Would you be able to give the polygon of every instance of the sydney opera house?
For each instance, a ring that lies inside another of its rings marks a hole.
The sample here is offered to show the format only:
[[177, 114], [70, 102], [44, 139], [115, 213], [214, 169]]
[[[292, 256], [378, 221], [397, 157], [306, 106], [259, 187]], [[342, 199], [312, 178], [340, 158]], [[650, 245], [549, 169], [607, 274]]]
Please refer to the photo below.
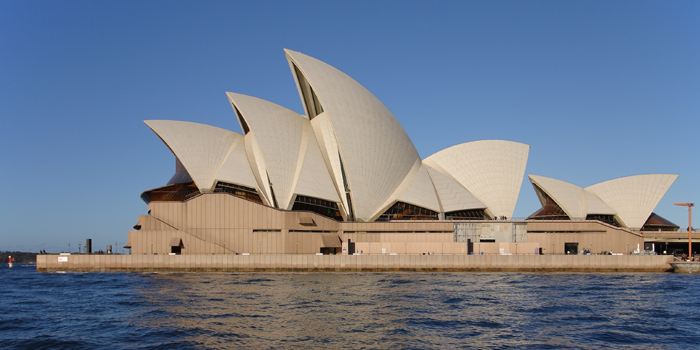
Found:
[[543, 207], [525, 220], [511, 219], [523, 181], [530, 147], [522, 143], [498, 140], [484, 140], [458, 144], [421, 159], [410, 138], [394, 116], [372, 93], [338, 69], [299, 52], [284, 50], [305, 114], [301, 115], [282, 106], [247, 95], [226, 93], [243, 134], [207, 125], [183, 121], [149, 120], [144, 122], [175, 155], [175, 171], [167, 185], [143, 192], [141, 197], [148, 205], [148, 214], [140, 216], [125, 245], [134, 254], [562, 254], [587, 249], [595, 252], [610, 251], [623, 254], [644, 244], [643, 230], [675, 230], [679, 227], [652, 212], [678, 175], [657, 174], [623, 177], [584, 188], [560, 180], [534, 175], [528, 176]]

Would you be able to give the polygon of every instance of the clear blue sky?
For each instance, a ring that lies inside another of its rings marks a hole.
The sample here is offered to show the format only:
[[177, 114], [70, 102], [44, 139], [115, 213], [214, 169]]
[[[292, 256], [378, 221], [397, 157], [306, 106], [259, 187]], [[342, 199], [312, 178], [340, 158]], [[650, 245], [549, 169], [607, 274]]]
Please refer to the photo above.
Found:
[[[142, 191], [164, 185], [174, 172], [174, 156], [141, 121], [148, 119], [174, 119], [205, 123], [241, 132], [224, 92], [230, 91], [259, 97], [304, 113], [282, 48], [306, 53], [342, 70], [374, 93], [403, 125], [422, 157], [459, 143], [484, 139], [506, 139], [531, 145], [526, 173], [552, 177], [583, 186], [634, 174], [669, 173], [681, 175], [654, 211], [685, 228], [688, 212], [671, 204], [678, 201], [700, 202], [698, 142], [700, 99], [700, 1], [310, 1], [190, 2], [168, 1], [0, 1], [0, 250], [63, 251], [91, 237], [96, 250], [116, 241], [121, 248], [138, 216], [148, 209], [139, 197]], [[530, 184], [525, 178], [514, 216], [523, 218], [541, 207]]]

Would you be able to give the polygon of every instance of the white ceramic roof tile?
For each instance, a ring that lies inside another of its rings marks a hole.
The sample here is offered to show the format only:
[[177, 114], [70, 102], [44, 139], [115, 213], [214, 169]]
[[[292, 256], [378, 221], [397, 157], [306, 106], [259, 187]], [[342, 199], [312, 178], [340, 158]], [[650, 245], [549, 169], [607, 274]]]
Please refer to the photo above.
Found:
[[584, 192], [586, 196], [586, 208], [587, 214], [596, 214], [609, 215], [613, 215], [618, 214], [614, 210], [607, 205], [597, 196], [593, 193], [584, 189]]
[[426, 159], [435, 163], [448, 173], [485, 205], [494, 216], [502, 216], [511, 217], [518, 197], [527, 162], [529, 150], [529, 145], [516, 142], [497, 140], [485, 140], [460, 144], [435, 153]]
[[616, 211], [618, 216], [627, 227], [634, 229], [640, 229], [649, 217], [656, 206], [679, 175], [663, 174], [651, 174], [649, 175], [639, 175], [620, 178], [607, 181], [587, 187], [586, 190], [597, 195], [601, 199], [610, 207]]
[[205, 192], [211, 192], [215, 184], [215, 177], [225, 160], [236, 138], [242, 136], [231, 131], [208, 125], [190, 122], [169, 120], [146, 120], [145, 122], [165, 143], [185, 167], [200, 191]]
[[241, 185], [259, 190], [259, 187], [250, 167], [245, 151], [244, 142], [244, 137], [237, 134], [234, 142], [228, 155], [221, 168], [215, 177], [216, 180]]
[[240, 112], [248, 127], [254, 134], [265, 162], [270, 179], [273, 185], [276, 198], [280, 207], [284, 209], [288, 208], [292, 198], [294, 177], [296, 173], [299, 159], [304, 123], [309, 123], [308, 119], [288, 109], [268, 101], [245, 95], [227, 92], [228, 99]]
[[398, 200], [404, 202], [416, 205], [420, 207], [432, 210], [439, 213], [440, 211], [440, 204], [436, 195], [434, 186], [425, 166], [424, 165], [419, 168], [419, 171], [410, 185], [400, 196]]
[[340, 194], [341, 203], [345, 212], [345, 216], [349, 215], [348, 205], [345, 192], [340, 161], [338, 155], [339, 151], [335, 135], [329, 120], [327, 114], [323, 113], [312, 119], [311, 124], [320, 150], [326, 163], [327, 169], [330, 169], [331, 177], [336, 187], [336, 191]]
[[246, 153], [250, 167], [258, 185], [258, 188], [263, 192], [263, 200], [270, 206], [274, 206], [274, 201], [268, 177], [267, 166], [256, 138], [252, 131], [244, 136], [244, 141]]
[[294, 192], [298, 194], [323, 199], [338, 203], [340, 200], [335, 186], [328, 171], [320, 149], [314, 134], [309, 124], [309, 130], [305, 134], [303, 141], [306, 144], [303, 162], [296, 187]]
[[[349, 184], [356, 218], [366, 221], [385, 203], [403, 181], [419, 156], [408, 135], [388, 109], [373, 95], [356, 81], [330, 65], [308, 56], [289, 50], [285, 50], [288, 60], [299, 68], [315, 92], [328, 117], [335, 134]], [[329, 142], [326, 138], [318, 137], [319, 142]]]
[[551, 178], [535, 175], [528, 175], [530, 181], [541, 189], [555, 201], [566, 213], [571, 220], [581, 220], [586, 218], [585, 197], [584, 190], [580, 187], [567, 182]]
[[482, 203], [457, 181], [431, 161], [427, 160], [423, 162], [432, 180], [440, 200], [443, 212], [451, 212], [460, 210], [479, 209], [485, 209], [487, 206]]

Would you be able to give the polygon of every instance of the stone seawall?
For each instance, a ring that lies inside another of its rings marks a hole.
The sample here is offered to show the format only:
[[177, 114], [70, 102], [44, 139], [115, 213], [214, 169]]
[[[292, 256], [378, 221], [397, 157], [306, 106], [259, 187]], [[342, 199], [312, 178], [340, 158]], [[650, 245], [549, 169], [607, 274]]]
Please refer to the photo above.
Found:
[[69, 272], [114, 272], [183, 271], [450, 271], [559, 272], [670, 272], [672, 268], [669, 263], [673, 261], [673, 256], [605, 255], [322, 255], [128, 255], [37, 255], [37, 271], [42, 272], [64, 271]]

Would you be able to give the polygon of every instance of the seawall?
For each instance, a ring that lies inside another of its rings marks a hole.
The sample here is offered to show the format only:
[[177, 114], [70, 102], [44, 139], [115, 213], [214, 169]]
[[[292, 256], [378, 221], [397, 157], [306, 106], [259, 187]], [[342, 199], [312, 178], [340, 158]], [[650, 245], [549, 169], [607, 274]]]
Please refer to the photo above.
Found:
[[283, 254], [269, 255], [202, 255], [37, 255], [37, 272], [122, 272], [177, 271], [425, 271], [522, 272], [669, 272], [673, 270], [669, 263], [673, 261], [673, 256], [665, 255], [650, 256], [630, 255], [382, 255], [287, 255]]

